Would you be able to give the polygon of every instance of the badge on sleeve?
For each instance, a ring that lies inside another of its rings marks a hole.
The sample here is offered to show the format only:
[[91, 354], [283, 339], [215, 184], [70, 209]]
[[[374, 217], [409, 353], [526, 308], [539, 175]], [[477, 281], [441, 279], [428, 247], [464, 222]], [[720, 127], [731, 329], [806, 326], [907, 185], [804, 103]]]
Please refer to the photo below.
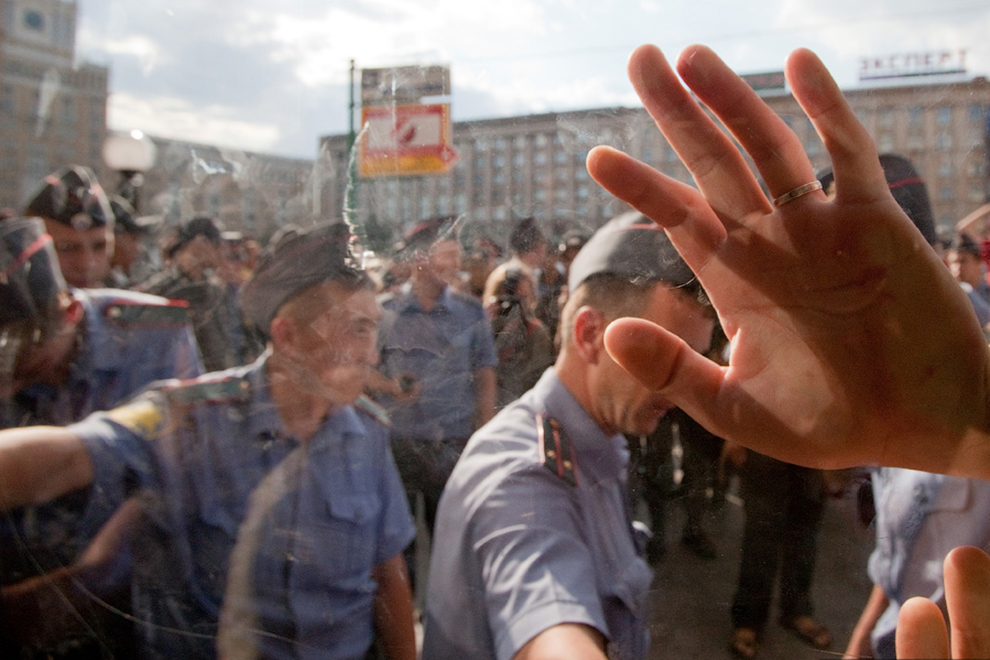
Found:
[[107, 413], [107, 417], [112, 421], [126, 428], [133, 433], [146, 439], [153, 439], [161, 428], [164, 417], [162, 410], [154, 400], [146, 396], [125, 405], [112, 410]]
[[578, 485], [576, 460], [571, 442], [562, 429], [558, 421], [540, 414], [536, 419], [538, 434], [538, 442], [541, 453], [541, 460], [544, 466], [559, 478], [563, 480], [573, 487]]

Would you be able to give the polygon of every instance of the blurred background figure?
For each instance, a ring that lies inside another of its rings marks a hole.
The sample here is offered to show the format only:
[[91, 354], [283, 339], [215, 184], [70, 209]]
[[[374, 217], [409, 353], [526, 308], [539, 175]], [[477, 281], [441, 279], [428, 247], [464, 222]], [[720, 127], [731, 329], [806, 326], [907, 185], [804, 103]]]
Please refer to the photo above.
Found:
[[967, 234], [957, 233], [953, 237], [948, 246], [946, 254], [946, 262], [952, 274], [966, 292], [972, 304], [981, 325], [985, 328], [990, 321], [990, 287], [987, 283], [985, 265], [981, 257], [980, 249], [974, 239]]
[[129, 202], [118, 195], [110, 197], [110, 205], [115, 217], [115, 235], [114, 248], [110, 263], [111, 268], [106, 285], [112, 288], [128, 289], [140, 283], [161, 269], [161, 256], [153, 239], [161, 220], [159, 216], [150, 216], [138, 217]]
[[536, 219], [532, 217], [528, 217], [517, 222], [510, 235], [509, 243], [512, 254], [509, 260], [496, 267], [492, 272], [486, 284], [482, 301], [487, 305], [494, 296], [494, 284], [502, 279], [502, 271], [508, 268], [518, 268], [533, 282], [533, 290], [539, 295], [539, 287], [540, 273], [546, 259], [547, 247], [547, 239], [540, 228]]
[[79, 288], [94, 288], [104, 286], [110, 274], [111, 258], [115, 248], [115, 226], [114, 215], [107, 197], [92, 171], [86, 167], [72, 165], [61, 169], [46, 177], [25, 208], [24, 215], [43, 218], [48, 233], [52, 237], [62, 273], [68, 285]]
[[265, 349], [265, 338], [263, 333], [245, 320], [239, 305], [239, 296], [244, 283], [249, 280], [253, 273], [247, 239], [240, 231], [222, 231], [221, 236], [220, 253], [216, 275], [224, 290], [226, 311], [225, 318], [227, 323], [226, 334], [229, 344], [229, 352], [235, 365], [244, 365], [252, 363]]
[[539, 379], [542, 374], [556, 359], [550, 332], [533, 314], [535, 296], [530, 279], [518, 268], [509, 268], [502, 270], [502, 280], [494, 284], [494, 299], [487, 307], [498, 358], [496, 369], [497, 393], [497, 408], [506, 406], [531, 388]]
[[182, 225], [166, 249], [165, 255], [169, 262], [168, 267], [139, 286], [137, 290], [187, 302], [206, 371], [218, 371], [237, 365], [233, 345], [229, 335], [230, 322], [225, 290], [215, 273], [220, 263], [221, 229], [211, 216], [197, 216]]

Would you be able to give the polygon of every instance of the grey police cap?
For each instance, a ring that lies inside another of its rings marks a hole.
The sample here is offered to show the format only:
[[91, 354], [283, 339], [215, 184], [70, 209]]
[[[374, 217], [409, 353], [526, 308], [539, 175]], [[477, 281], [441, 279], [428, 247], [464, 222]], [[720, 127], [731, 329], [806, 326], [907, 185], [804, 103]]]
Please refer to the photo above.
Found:
[[59, 295], [67, 288], [59, 267], [51, 237], [46, 232], [43, 222], [39, 218], [5, 218], [0, 224], [0, 329], [21, 321], [28, 321], [46, 336], [58, 326]]
[[626, 278], [631, 282], [664, 282], [676, 287], [682, 287], [696, 283], [696, 277], [677, 252], [662, 229], [637, 211], [631, 211], [615, 217], [599, 228], [577, 254], [569, 270], [568, 285], [571, 292], [592, 276], [605, 274]]
[[350, 248], [351, 234], [349, 227], [343, 222], [317, 225], [306, 229], [290, 225], [275, 234], [261, 256], [253, 277], [244, 285], [240, 295], [240, 304], [245, 317], [268, 336], [271, 323], [280, 308], [297, 293], [321, 282], [339, 279], [360, 280], [366, 276], [354, 261]]

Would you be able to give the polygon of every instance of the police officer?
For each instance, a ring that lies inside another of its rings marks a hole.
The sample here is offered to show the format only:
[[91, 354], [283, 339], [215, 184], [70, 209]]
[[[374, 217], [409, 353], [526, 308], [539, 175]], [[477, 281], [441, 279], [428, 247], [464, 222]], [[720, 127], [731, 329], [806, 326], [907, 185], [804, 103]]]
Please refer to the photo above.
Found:
[[573, 262], [568, 279], [571, 296], [562, 313], [562, 349], [555, 364], [532, 389], [472, 436], [448, 483], [439, 507], [425, 617], [424, 660], [458, 658], [569, 657], [645, 659], [648, 648], [646, 600], [653, 573], [639, 554], [631, 526], [626, 485], [628, 454], [623, 433], [646, 434], [653, 430], [671, 404], [638, 383], [610, 359], [602, 343], [607, 323], [620, 316], [640, 316], [662, 325], [700, 352], [708, 348], [714, 318], [694, 277], [674, 251], [662, 231], [635, 212], [615, 219], [598, 231]]
[[[93, 411], [110, 409], [156, 380], [194, 377], [203, 372], [185, 307], [159, 297], [117, 290], [68, 288], [60, 272], [52, 238], [38, 218], [9, 218], [0, 223], [0, 352], [3, 428], [41, 424], [64, 425], [79, 420]], [[85, 546], [108, 519], [113, 509], [101, 508], [84, 494], [74, 493], [43, 506], [20, 508], [4, 518], [0, 533], [0, 584], [9, 585], [75, 562]], [[79, 648], [98, 644], [84, 632], [71, 634], [75, 657], [86, 657]], [[46, 595], [34, 589], [23, 603], [40, 603]], [[89, 627], [99, 627], [89, 618]]]
[[415, 659], [411, 600], [402, 553], [414, 534], [406, 499], [391, 456], [382, 411], [359, 398], [372, 365], [377, 361], [376, 330], [380, 315], [370, 278], [351, 263], [346, 226], [329, 224], [306, 231], [289, 229], [276, 238], [242, 293], [244, 313], [260, 327], [268, 328], [271, 349], [254, 364], [183, 383], [175, 381], [151, 390], [126, 405], [64, 429], [38, 428], [0, 433], [0, 509], [78, 489], [116, 500], [129, 488], [141, 507], [133, 532], [132, 610], [139, 621], [141, 655], [152, 658], [364, 658], [375, 633], [390, 658]]
[[91, 288], [103, 286], [109, 276], [115, 241], [115, 218], [108, 199], [92, 171], [84, 166], [70, 165], [46, 176], [25, 209], [25, 215], [43, 218], [48, 233], [52, 236], [62, 273], [69, 285], [81, 288]]
[[187, 302], [191, 313], [194, 330], [207, 371], [216, 371], [236, 366], [234, 346], [228, 334], [228, 308], [226, 292], [214, 272], [220, 262], [221, 229], [209, 216], [197, 216], [185, 223], [165, 250], [165, 255], [170, 261], [170, 266], [135, 288], [145, 292]]

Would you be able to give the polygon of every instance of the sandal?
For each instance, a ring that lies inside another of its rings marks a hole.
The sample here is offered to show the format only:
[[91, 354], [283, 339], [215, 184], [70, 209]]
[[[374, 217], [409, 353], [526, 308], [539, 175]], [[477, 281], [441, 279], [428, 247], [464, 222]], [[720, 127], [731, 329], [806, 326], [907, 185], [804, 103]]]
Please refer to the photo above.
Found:
[[760, 646], [757, 631], [750, 628], [736, 628], [733, 633], [730, 639], [729, 647], [734, 656], [742, 660], [753, 660], [756, 656]]
[[814, 648], [821, 650], [827, 649], [831, 646], [832, 640], [832, 635], [829, 629], [809, 615], [802, 615], [787, 619], [782, 619], [781, 624], [784, 628], [788, 629], [805, 642]]

